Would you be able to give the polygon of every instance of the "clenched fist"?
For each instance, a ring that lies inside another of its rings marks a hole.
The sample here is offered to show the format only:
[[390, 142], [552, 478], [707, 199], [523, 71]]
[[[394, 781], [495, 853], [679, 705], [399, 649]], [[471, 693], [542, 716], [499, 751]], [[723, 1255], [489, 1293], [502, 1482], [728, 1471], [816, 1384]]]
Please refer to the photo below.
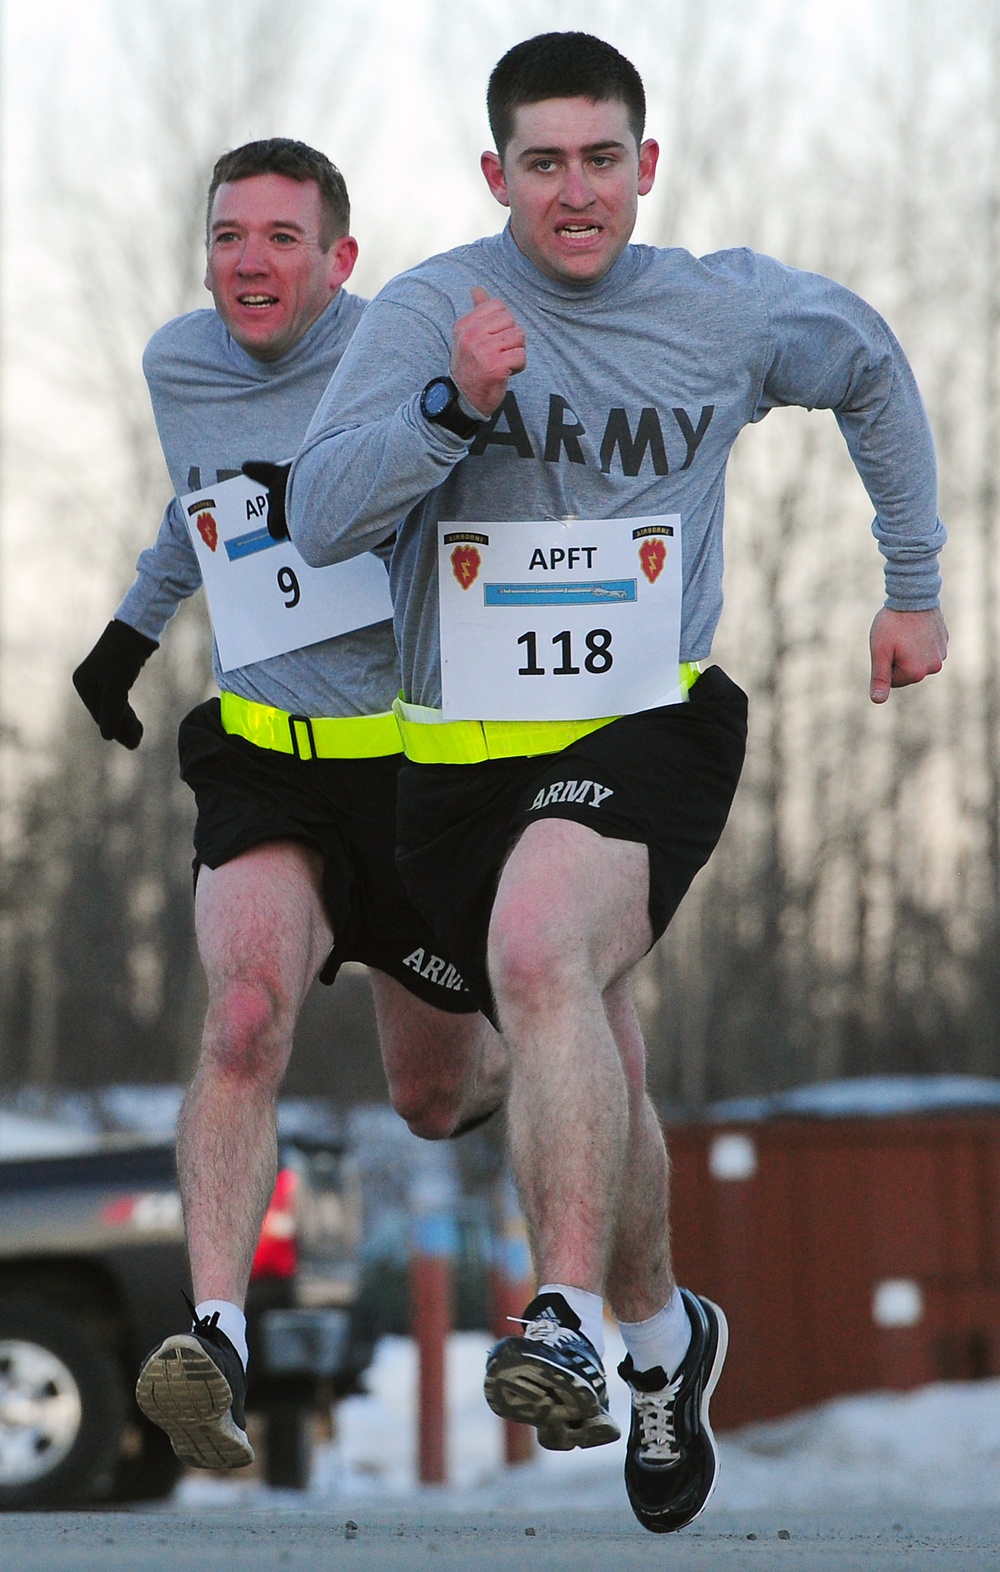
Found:
[[526, 363], [526, 347], [525, 334], [506, 305], [479, 286], [472, 286], [473, 309], [454, 323], [451, 376], [467, 401], [482, 415], [491, 416], [502, 402], [511, 376], [523, 370]]

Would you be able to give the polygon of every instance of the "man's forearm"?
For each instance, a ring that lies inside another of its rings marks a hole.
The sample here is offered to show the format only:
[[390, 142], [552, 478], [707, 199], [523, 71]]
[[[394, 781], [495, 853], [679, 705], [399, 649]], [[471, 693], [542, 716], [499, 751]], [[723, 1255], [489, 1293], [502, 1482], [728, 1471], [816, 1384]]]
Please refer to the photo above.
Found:
[[920, 611], [936, 607], [940, 590], [938, 554], [946, 539], [946, 531], [937, 514], [937, 474], [933, 438], [919, 390], [902, 350], [887, 331], [891, 352], [890, 363], [869, 376], [859, 374], [847, 408], [837, 410], [837, 418], [853, 460], [877, 513], [872, 529], [885, 560], [887, 606], [898, 611]]
[[418, 394], [388, 418], [345, 429], [319, 429], [309, 434], [292, 467], [286, 501], [289, 534], [306, 562], [317, 568], [379, 546], [415, 506], [446, 479], [451, 469], [468, 453], [468, 443], [446, 431], [430, 427], [418, 411]]
[[290, 536], [308, 564], [323, 566], [379, 546], [468, 453], [468, 442], [429, 422], [420, 412], [420, 394], [430, 378], [449, 372], [449, 339], [420, 312], [380, 297], [370, 305], [317, 408], [291, 471], [286, 501]]
[[141, 553], [138, 559], [136, 579], [121, 601], [115, 615], [150, 639], [157, 641], [182, 600], [188, 598], [201, 587], [201, 576], [196, 555], [185, 524], [177, 515], [177, 506], [175, 498], [165, 512], [155, 544]]

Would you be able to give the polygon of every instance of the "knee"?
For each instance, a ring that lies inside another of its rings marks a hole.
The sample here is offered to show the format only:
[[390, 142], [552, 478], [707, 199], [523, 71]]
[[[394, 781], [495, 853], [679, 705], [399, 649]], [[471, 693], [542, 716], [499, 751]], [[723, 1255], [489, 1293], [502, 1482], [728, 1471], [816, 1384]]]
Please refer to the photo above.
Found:
[[268, 1082], [281, 1078], [290, 1046], [290, 1025], [277, 993], [264, 980], [231, 981], [209, 1004], [201, 1064], [209, 1073], [245, 1082]]
[[[424, 1140], [448, 1139], [463, 1118], [470, 1093], [482, 1083], [486, 1047], [494, 1035], [480, 1015], [450, 1014], [407, 998], [396, 1012], [382, 1011], [379, 1022], [383, 1065], [393, 1108], [408, 1125], [412, 1133]], [[493, 1073], [492, 1054], [488, 1070]]]
[[431, 1105], [410, 1111], [397, 1109], [406, 1122], [411, 1133], [422, 1140], [435, 1141], [447, 1139], [453, 1134], [457, 1124], [454, 1109], [441, 1105]]
[[531, 1010], [541, 1004], [551, 1007], [564, 991], [573, 991], [572, 963], [552, 931], [533, 924], [507, 922], [500, 920], [491, 929], [489, 943], [489, 970], [491, 984], [502, 1016], [508, 1016], [511, 1009]]
[[448, 1138], [453, 1132], [457, 1122], [462, 1088], [452, 1088], [438, 1081], [424, 1082], [419, 1079], [396, 1080], [390, 1087], [390, 1096], [393, 1107], [414, 1135], [425, 1140], [440, 1140]]

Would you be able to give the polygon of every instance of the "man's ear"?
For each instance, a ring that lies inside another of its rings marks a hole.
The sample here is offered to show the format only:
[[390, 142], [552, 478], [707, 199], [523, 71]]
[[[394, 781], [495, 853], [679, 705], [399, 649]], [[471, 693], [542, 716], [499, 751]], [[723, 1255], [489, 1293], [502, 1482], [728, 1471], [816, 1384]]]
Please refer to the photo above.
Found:
[[481, 169], [493, 196], [505, 208], [510, 206], [502, 163], [499, 156], [494, 151], [486, 151], [481, 156]]
[[358, 254], [358, 243], [352, 235], [337, 238], [331, 246], [328, 254], [329, 266], [328, 277], [332, 295], [350, 277], [356, 263]]
[[653, 139], [646, 139], [639, 148], [639, 168], [638, 195], [643, 196], [649, 193], [653, 186], [659, 153], [659, 144]]

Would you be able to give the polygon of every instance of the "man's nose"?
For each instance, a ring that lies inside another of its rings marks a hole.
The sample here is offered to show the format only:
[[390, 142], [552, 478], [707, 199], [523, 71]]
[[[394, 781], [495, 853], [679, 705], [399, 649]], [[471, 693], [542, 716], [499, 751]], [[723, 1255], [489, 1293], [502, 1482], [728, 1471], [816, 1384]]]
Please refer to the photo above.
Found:
[[258, 274], [267, 271], [267, 261], [264, 248], [259, 241], [249, 236], [244, 242], [239, 253], [238, 269], [241, 274]]
[[581, 209], [590, 205], [594, 199], [594, 194], [585, 170], [581, 165], [571, 165], [566, 168], [562, 184], [561, 197], [564, 205], [576, 209]]

